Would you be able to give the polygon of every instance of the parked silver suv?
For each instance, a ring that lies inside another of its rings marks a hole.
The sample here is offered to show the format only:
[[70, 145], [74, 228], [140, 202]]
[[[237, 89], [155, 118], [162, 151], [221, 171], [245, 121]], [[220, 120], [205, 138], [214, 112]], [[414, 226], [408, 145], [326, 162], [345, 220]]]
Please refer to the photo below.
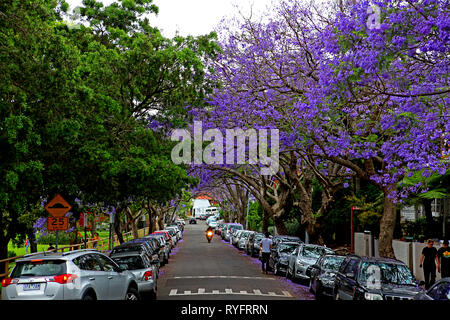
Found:
[[140, 296], [135, 276], [129, 271], [123, 270], [110, 258], [96, 250], [76, 250], [63, 253], [41, 253], [28, 255], [17, 261], [9, 277], [2, 280], [2, 300], [8, 300], [113, 300], [139, 300]]

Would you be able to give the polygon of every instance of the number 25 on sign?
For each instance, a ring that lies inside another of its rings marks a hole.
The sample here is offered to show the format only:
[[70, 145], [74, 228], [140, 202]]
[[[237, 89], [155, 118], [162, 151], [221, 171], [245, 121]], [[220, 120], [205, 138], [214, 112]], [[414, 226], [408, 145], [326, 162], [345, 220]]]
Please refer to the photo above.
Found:
[[67, 230], [68, 228], [68, 217], [48, 217], [48, 230], [50, 231]]

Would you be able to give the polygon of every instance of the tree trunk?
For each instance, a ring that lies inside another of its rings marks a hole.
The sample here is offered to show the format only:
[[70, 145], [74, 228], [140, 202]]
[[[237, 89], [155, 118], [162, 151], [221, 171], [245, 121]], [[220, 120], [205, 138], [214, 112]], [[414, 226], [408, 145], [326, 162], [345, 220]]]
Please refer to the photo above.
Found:
[[28, 239], [30, 246], [30, 253], [33, 253], [37, 252], [37, 245], [34, 231], [32, 229], [27, 232]]
[[262, 217], [261, 228], [261, 232], [265, 233], [266, 232], [268, 231], [269, 223], [269, 216], [263, 208], [262, 210]]
[[238, 222], [244, 226], [245, 228], [246, 224], [246, 207], [244, 205], [240, 205], [242, 206], [239, 206], [238, 218]]
[[156, 225], [156, 214], [152, 211], [153, 212], [149, 213], [149, 235], [157, 230]]
[[[127, 224], [130, 225], [132, 230], [133, 236], [135, 239], [139, 238], [138, 233], [137, 224], [137, 220], [135, 215], [136, 214], [131, 211], [131, 208], [127, 207], [126, 211], [127, 219]], [[136, 215], [139, 216], [139, 214]]]
[[[0, 213], [0, 260], [5, 259], [8, 257], [8, 249], [9, 237], [5, 236], [6, 232], [4, 231], [4, 227], [2, 221], [2, 217], [3, 213], [1, 211]], [[5, 263], [0, 263], [0, 273], [4, 273], [5, 271]]]
[[306, 230], [308, 234], [309, 240], [309, 242], [313, 244], [324, 245], [324, 241], [319, 231], [320, 229], [320, 225], [316, 224], [309, 224], [306, 226]]
[[161, 209], [160, 212], [160, 213], [158, 217], [158, 226], [159, 230], [163, 230], [164, 228], [164, 219], [165, 215], [162, 211]]
[[148, 233], [149, 235], [155, 231], [156, 231], [156, 213], [155, 209], [152, 205], [149, 200], [147, 200], [146, 209], [147, 209], [148, 217], [149, 230]]
[[276, 228], [277, 234], [282, 235], [286, 235], [288, 234], [286, 226], [284, 220], [280, 217], [276, 215], [273, 216], [274, 225]]
[[[8, 257], [8, 244], [9, 240], [8, 240], [4, 237], [0, 237], [0, 260], [5, 259]], [[0, 264], [0, 273], [4, 273], [5, 271], [5, 263], [3, 262], [1, 263]]]
[[384, 193], [384, 209], [380, 224], [379, 252], [380, 257], [395, 258], [395, 256], [392, 245], [394, 229], [395, 229], [396, 217], [396, 205], [393, 201], [389, 196], [396, 186], [390, 186], [389, 188], [385, 188]]
[[433, 225], [432, 208], [432, 200], [430, 199], [423, 199], [422, 203], [424, 207], [426, 222], [429, 228]]
[[114, 220], [113, 227], [114, 225], [114, 230], [118, 238], [120, 244], [124, 243], [124, 241], [122, 233], [120, 218], [120, 212], [121, 211], [117, 210], [115, 215], [114, 216]]

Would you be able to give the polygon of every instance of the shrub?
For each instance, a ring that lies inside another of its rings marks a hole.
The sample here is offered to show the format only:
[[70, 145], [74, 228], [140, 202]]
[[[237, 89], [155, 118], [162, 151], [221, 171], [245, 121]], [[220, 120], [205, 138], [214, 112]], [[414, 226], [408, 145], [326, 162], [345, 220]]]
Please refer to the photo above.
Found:
[[[38, 244], [51, 244], [54, 246], [56, 243], [56, 235], [52, 233], [52, 234], [43, 235], [38, 238]], [[70, 239], [71, 235], [68, 233], [63, 232], [59, 232], [58, 235], [58, 245], [69, 245], [70, 243]]]

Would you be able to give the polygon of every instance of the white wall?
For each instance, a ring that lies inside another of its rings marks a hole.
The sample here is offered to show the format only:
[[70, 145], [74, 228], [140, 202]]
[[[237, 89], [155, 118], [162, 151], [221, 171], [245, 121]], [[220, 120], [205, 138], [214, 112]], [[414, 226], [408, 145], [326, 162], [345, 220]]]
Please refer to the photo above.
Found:
[[356, 232], [358, 233], [354, 233], [354, 253], [357, 255], [361, 256], [365, 256], [366, 254], [364, 237], [364, 233], [360, 233]]
[[373, 250], [371, 242], [372, 242], [372, 235], [368, 234], [360, 233], [354, 233], [354, 248], [355, 254], [362, 256], [372, 256], [373, 254]]
[[412, 261], [412, 244], [409, 242], [401, 241], [397, 240], [393, 240], [392, 244], [394, 252], [395, 255], [397, 259], [403, 262], [412, 270], [413, 266]]

